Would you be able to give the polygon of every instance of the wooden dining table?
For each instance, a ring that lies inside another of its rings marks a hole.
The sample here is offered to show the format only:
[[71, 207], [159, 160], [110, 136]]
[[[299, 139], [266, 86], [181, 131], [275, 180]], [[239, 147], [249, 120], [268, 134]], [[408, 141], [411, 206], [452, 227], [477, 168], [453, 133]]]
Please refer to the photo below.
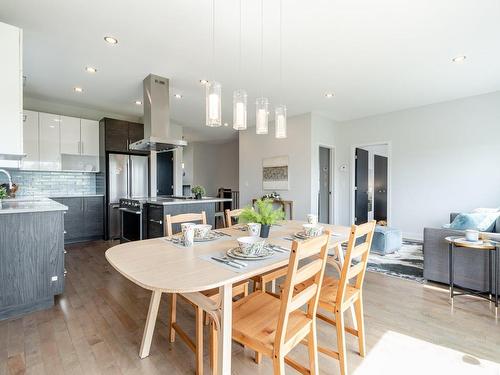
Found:
[[[106, 251], [106, 259], [122, 275], [134, 283], [152, 292], [149, 308], [139, 354], [140, 358], [146, 358], [149, 354], [162, 293], [181, 293], [189, 300], [204, 310], [213, 318], [218, 329], [218, 369], [221, 374], [231, 374], [232, 319], [232, 290], [233, 284], [281, 267], [287, 265], [289, 257], [286, 253], [276, 253], [271, 259], [255, 261], [246, 261], [248, 268], [238, 269], [210, 260], [212, 254], [224, 254], [228, 250], [237, 246], [237, 238], [247, 234], [236, 227], [217, 230], [226, 234], [216, 240], [208, 242], [197, 242], [191, 247], [183, 247], [170, 241], [166, 238], [158, 238], [125, 243], [112, 247]], [[271, 228], [267, 243], [290, 249], [292, 243], [289, 238], [296, 232], [300, 231], [304, 222], [298, 221], [285, 221]], [[336, 250], [337, 256], [342, 257], [341, 244], [349, 240], [350, 227], [321, 224], [332, 232], [330, 247]], [[214, 301], [200, 292], [219, 287], [219, 299]]]

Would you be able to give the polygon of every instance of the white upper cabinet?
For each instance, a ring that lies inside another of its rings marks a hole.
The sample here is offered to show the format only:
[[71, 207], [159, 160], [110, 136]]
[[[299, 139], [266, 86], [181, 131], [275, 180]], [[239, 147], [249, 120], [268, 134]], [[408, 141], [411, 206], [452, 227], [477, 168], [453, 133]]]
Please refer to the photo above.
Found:
[[60, 134], [60, 117], [59, 115], [44, 113], [39, 113], [39, 130], [40, 164], [40, 170], [50, 170], [54, 171], [61, 170]]
[[80, 124], [81, 120], [78, 118], [65, 116], [60, 116], [60, 128], [61, 150], [61, 154], [80, 155], [81, 151], [80, 132]]
[[23, 151], [26, 155], [26, 157], [22, 159], [21, 164], [22, 169], [37, 170], [39, 169], [39, 132], [38, 119], [39, 113], [37, 112], [26, 110], [23, 117]]
[[99, 122], [85, 119], [81, 119], [81, 154], [88, 156], [99, 156]]
[[23, 153], [22, 114], [22, 102], [23, 98], [22, 85], [22, 30], [16, 27], [0, 22], [0, 127], [0, 167], [19, 167], [19, 161], [5, 160], [4, 155], [19, 155]]

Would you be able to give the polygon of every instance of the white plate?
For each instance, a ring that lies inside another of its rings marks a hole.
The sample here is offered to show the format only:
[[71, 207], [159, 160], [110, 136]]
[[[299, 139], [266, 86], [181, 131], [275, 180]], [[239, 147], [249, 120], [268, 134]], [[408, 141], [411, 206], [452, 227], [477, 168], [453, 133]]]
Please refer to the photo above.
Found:
[[293, 236], [299, 239], [305, 240], [303, 239], [309, 239], [310, 237], [311, 236], [307, 236], [304, 231], [301, 231], [294, 233]]
[[459, 238], [461, 239], [456, 239], [455, 242], [460, 244], [473, 245], [483, 245], [484, 243], [484, 241], [482, 240], [474, 241], [470, 241], [465, 238]]
[[194, 242], [204, 242], [216, 240], [220, 238], [222, 236], [218, 234], [213, 232], [209, 232], [206, 237], [199, 238], [195, 237], [194, 240]]
[[251, 256], [241, 253], [239, 247], [235, 247], [228, 250], [227, 253], [228, 256], [236, 259], [245, 260], [258, 260], [267, 259], [273, 256], [276, 253], [272, 250], [265, 247], [261, 255], [257, 256], [255, 255], [251, 255]]

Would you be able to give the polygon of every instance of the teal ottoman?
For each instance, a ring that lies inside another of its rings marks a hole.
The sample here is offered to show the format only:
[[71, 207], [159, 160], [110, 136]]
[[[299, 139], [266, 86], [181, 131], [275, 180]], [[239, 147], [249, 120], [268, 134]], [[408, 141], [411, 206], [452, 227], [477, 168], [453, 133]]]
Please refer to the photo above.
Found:
[[376, 226], [372, 243], [371, 250], [372, 252], [383, 255], [391, 254], [400, 249], [402, 245], [402, 234], [401, 230], [384, 226]]

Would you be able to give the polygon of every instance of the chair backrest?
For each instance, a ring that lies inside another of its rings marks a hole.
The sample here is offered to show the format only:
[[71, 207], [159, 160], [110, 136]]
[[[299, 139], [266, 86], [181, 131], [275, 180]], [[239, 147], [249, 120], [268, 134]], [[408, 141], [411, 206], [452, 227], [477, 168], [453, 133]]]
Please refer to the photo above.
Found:
[[[290, 314], [305, 305], [307, 305], [307, 317], [314, 320], [315, 319], [328, 252], [328, 243], [330, 236], [330, 232], [326, 230], [323, 235], [301, 242], [294, 241], [292, 244], [291, 252], [286, 279], [281, 294], [281, 302], [280, 313], [275, 340], [275, 350], [279, 351], [282, 346], [292, 346], [296, 343], [287, 343], [286, 340], [287, 327]], [[295, 286], [302, 283], [307, 280], [312, 280], [312, 283], [298, 293], [294, 293]], [[311, 261], [299, 268], [299, 262], [306, 259]]]
[[190, 213], [175, 215], [176, 216], [166, 215], [165, 217], [164, 236], [172, 236], [173, 234], [172, 224], [176, 224], [199, 221], [203, 224], [207, 223], [205, 210], [200, 213]]
[[[346, 291], [347, 285], [351, 279], [356, 278], [356, 282], [352, 285], [357, 289], [361, 291], [368, 262], [368, 258], [377, 221], [373, 220], [358, 226], [352, 225], [346, 254], [340, 277], [339, 286], [337, 291], [336, 302], [337, 306], [339, 306], [344, 302], [346, 295]], [[352, 260], [358, 258], [359, 258], [358, 262], [354, 265], [352, 264]], [[359, 239], [363, 239], [363, 243], [357, 243]]]
[[243, 210], [242, 209], [238, 209], [232, 210], [226, 209], [225, 212], [225, 218], [226, 228], [230, 228], [233, 224], [232, 222], [232, 218], [239, 217]]

